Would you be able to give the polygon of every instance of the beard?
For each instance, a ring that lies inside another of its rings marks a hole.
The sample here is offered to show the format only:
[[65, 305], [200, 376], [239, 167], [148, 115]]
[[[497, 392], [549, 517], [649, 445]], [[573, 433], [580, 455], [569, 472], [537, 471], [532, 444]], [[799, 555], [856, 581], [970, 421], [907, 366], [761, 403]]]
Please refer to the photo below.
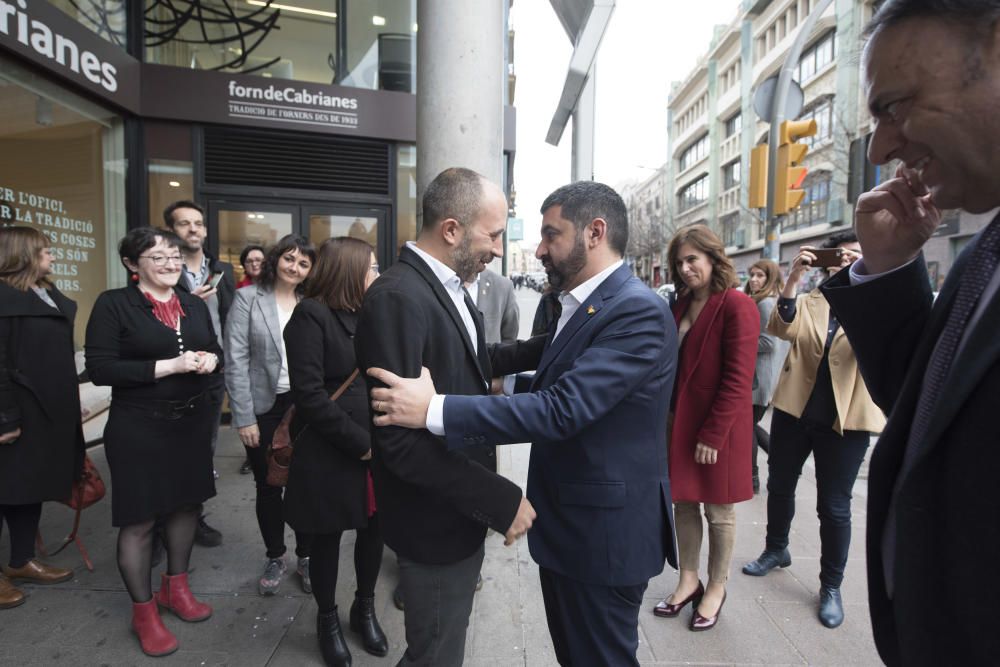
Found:
[[464, 283], [469, 283], [475, 280], [476, 276], [480, 273], [479, 263], [488, 264], [492, 259], [492, 254], [479, 256], [475, 255], [471, 248], [471, 238], [469, 234], [465, 234], [459, 244], [453, 252], [452, 257], [456, 273]]
[[587, 261], [586, 250], [582, 231], [577, 236], [572, 249], [567, 257], [560, 261], [553, 261], [550, 256], [543, 257], [542, 262], [546, 272], [550, 286], [554, 289], [559, 291], [583, 269]]

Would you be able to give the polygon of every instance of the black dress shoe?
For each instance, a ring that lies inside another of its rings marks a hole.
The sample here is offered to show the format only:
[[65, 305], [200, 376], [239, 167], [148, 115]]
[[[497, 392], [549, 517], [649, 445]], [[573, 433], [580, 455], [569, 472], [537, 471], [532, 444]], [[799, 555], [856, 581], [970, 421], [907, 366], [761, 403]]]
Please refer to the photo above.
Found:
[[820, 601], [818, 615], [819, 619], [824, 626], [828, 628], [835, 628], [841, 625], [844, 619], [844, 615], [843, 604], [840, 589], [826, 586], [821, 586], [820, 593]]
[[349, 611], [349, 625], [351, 630], [361, 635], [364, 649], [370, 654], [381, 657], [388, 654], [388, 645], [386, 637], [377, 620], [374, 607], [374, 597], [356, 597]]
[[195, 532], [194, 542], [200, 546], [205, 547], [216, 547], [222, 545], [222, 535], [220, 531], [208, 525], [205, 521], [205, 515], [199, 517]]
[[765, 550], [756, 560], [746, 563], [741, 570], [744, 574], [752, 576], [764, 576], [776, 567], [784, 568], [791, 565], [790, 553], [787, 548], [780, 551]]
[[339, 620], [337, 608], [330, 612], [317, 614], [317, 635], [322, 656], [325, 663], [328, 667], [350, 667], [352, 663], [352, 657], [345, 640]]
[[404, 609], [405, 605], [401, 588], [398, 584], [393, 591], [392, 598], [394, 606], [401, 611], [405, 610]]

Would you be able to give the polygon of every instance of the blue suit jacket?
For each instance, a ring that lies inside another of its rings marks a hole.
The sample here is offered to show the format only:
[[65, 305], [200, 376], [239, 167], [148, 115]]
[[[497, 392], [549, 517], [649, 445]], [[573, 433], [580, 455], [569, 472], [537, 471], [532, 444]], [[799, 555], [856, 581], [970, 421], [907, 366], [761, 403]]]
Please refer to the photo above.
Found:
[[527, 496], [539, 515], [527, 536], [532, 557], [539, 565], [584, 583], [611, 586], [637, 585], [662, 572], [664, 560], [677, 567], [667, 463], [666, 424], [676, 366], [677, 330], [666, 303], [633, 276], [625, 265], [610, 275], [577, 310], [554, 341], [550, 336], [529, 392], [511, 396], [448, 396], [443, 405], [447, 447], [458, 448], [474, 444], [533, 443], [528, 475]]

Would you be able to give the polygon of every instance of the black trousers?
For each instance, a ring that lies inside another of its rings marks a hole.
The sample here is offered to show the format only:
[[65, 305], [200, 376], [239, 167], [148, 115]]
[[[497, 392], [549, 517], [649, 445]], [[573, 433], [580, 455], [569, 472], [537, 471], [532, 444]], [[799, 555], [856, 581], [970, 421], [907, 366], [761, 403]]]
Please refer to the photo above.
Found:
[[768, 454], [770, 450], [770, 438], [767, 432], [758, 424], [766, 412], [768, 406], [752, 405], [753, 411], [752, 468], [752, 477], [757, 478], [759, 474], [758, 459], [758, 450], [762, 449]]
[[625, 586], [609, 586], [585, 584], [568, 578], [544, 567], [538, 567], [548, 627], [559, 664], [565, 666], [637, 665], [639, 611], [647, 583]]
[[[292, 405], [291, 392], [277, 394], [273, 407], [266, 413], [257, 416], [260, 435], [259, 447], [253, 448], [245, 447], [256, 486], [256, 498], [255, 507], [259, 528], [265, 544], [267, 559], [279, 558], [286, 553], [286, 546], [284, 541], [285, 527], [283, 512], [283, 487], [266, 484], [267, 470], [266, 453], [277, 427], [286, 411]], [[311, 536], [296, 531], [296, 555], [300, 558], [310, 557]]]
[[[311, 535], [312, 556], [310, 562], [313, 593], [320, 613], [329, 613], [337, 608], [335, 596], [339, 572], [340, 544], [343, 532]], [[377, 512], [369, 518], [368, 527], [357, 529], [354, 553], [354, 560], [356, 580], [356, 597], [363, 598], [374, 597], [376, 584], [381, 566], [384, 544], [379, 525]]]
[[42, 507], [41, 502], [23, 505], [0, 505], [0, 533], [2, 533], [3, 523], [6, 522], [10, 533], [11, 552], [8, 566], [14, 568], [22, 567], [35, 556], [34, 543], [39, 524]]
[[416, 562], [397, 554], [400, 571], [400, 586], [405, 604], [404, 616], [406, 648], [396, 667], [459, 667], [463, 664], [467, 629], [472, 609], [476, 583], [484, 558], [484, 546], [480, 545], [472, 555], [458, 562], [445, 565], [431, 565]]
[[870, 433], [863, 431], [845, 431], [842, 436], [829, 428], [815, 427], [775, 408], [772, 419], [769, 465], [766, 549], [781, 550], [788, 547], [790, 526], [795, 512], [795, 490], [804, 464], [810, 453], [814, 455], [817, 489], [817, 513], [820, 521], [821, 561], [820, 581], [822, 585], [836, 588], [841, 585], [847, 561], [851, 537], [851, 503], [853, 486], [870, 440]]

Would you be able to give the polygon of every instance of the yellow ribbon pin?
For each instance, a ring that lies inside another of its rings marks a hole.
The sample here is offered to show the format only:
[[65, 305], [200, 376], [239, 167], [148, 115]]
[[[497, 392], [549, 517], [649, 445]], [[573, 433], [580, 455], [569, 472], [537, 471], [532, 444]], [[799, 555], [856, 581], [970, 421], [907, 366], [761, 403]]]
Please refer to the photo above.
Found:
[[591, 305], [589, 305], [587, 311], [588, 315], [592, 315], [596, 312], [595, 308]]

